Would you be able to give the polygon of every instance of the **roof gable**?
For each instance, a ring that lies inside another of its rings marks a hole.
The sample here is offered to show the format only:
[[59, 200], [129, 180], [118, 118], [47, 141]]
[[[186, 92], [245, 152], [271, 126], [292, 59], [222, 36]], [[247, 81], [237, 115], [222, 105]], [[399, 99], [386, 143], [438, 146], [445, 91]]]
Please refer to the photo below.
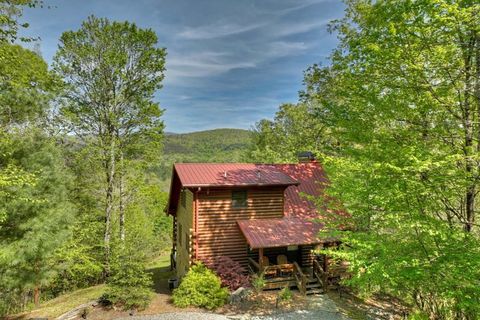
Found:
[[203, 187], [246, 186], [270, 186], [277, 185], [282, 186], [297, 185], [299, 182], [294, 179], [280, 170], [274, 165], [270, 165], [243, 163], [178, 163], [174, 165], [174, 169], [177, 173], [182, 187]]
[[284, 211], [286, 217], [318, 217], [318, 211], [315, 203], [307, 199], [303, 194], [310, 195], [316, 197], [323, 196], [323, 192], [327, 179], [320, 163], [313, 161], [312, 162], [292, 164], [261, 164], [239, 163], [178, 163], [173, 166], [171, 187], [167, 209], [168, 214], [175, 214], [181, 188], [211, 187], [260, 186], [264, 187], [273, 186], [286, 186]]

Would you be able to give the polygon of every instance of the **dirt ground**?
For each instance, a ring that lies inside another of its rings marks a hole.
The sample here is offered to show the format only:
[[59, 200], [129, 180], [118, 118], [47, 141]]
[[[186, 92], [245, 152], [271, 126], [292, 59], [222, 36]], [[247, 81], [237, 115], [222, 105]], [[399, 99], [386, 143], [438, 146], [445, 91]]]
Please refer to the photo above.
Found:
[[[344, 289], [329, 290], [327, 295], [304, 297], [298, 291], [292, 290], [293, 298], [287, 301], [278, 300], [278, 291], [268, 291], [260, 293], [252, 293], [244, 300], [235, 304], [227, 304], [214, 312], [228, 317], [243, 315], [266, 319], [270, 316], [277, 316], [283, 314], [298, 312], [304, 310], [315, 310], [330, 309], [345, 319], [361, 320], [372, 319], [390, 320], [403, 319], [407, 309], [397, 301], [389, 297], [377, 297], [364, 301]], [[87, 313], [87, 319], [96, 320], [108, 320], [129, 317], [133, 315], [156, 315], [166, 313], [205, 312], [205, 310], [194, 308], [176, 308], [171, 301], [171, 293], [168, 287], [168, 279], [173, 276], [165, 262], [161, 260], [157, 264], [150, 267], [154, 283], [155, 296], [147, 309], [142, 311], [126, 311], [114, 308], [107, 308], [97, 304], [81, 309]], [[43, 316], [36, 313], [27, 313], [16, 319], [28, 319], [32, 316]], [[83, 319], [80, 315], [74, 319]]]

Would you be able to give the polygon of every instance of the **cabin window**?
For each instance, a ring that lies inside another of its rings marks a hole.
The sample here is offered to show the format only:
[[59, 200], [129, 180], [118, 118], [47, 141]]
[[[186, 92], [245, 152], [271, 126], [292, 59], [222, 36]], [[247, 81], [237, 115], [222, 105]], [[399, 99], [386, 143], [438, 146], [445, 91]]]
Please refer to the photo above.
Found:
[[180, 198], [181, 204], [183, 208], [186, 208], [186, 192], [187, 191], [183, 190], [181, 192]]
[[247, 207], [247, 191], [245, 190], [233, 190], [232, 193], [232, 207], [237, 208], [243, 208]]

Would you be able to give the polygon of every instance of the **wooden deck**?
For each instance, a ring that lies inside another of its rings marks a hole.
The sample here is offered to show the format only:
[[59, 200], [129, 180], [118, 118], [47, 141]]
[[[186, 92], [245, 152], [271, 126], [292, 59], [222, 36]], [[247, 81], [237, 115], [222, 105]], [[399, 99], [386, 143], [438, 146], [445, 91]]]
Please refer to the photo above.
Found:
[[314, 261], [312, 268], [306, 268], [303, 271], [296, 261], [292, 263], [293, 269], [292, 274], [282, 274], [282, 265], [272, 265], [261, 268], [257, 262], [250, 258], [249, 259], [249, 268], [252, 273], [263, 274], [265, 281], [265, 285], [263, 290], [278, 290], [286, 287], [298, 289], [303, 295], [317, 294], [326, 292], [327, 277], [325, 273], [318, 262]]

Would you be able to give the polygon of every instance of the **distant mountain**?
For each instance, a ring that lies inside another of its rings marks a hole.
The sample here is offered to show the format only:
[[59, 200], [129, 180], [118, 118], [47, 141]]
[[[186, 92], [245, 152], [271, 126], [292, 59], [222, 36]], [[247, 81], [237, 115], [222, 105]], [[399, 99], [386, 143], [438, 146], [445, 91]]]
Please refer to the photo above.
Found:
[[251, 143], [251, 131], [240, 129], [215, 129], [211, 130], [180, 134], [166, 133], [164, 141], [164, 154], [162, 162], [160, 166], [160, 176], [163, 181], [162, 187], [166, 192], [168, 189], [170, 176], [173, 163], [178, 162], [240, 162], [245, 161], [245, 155]]

